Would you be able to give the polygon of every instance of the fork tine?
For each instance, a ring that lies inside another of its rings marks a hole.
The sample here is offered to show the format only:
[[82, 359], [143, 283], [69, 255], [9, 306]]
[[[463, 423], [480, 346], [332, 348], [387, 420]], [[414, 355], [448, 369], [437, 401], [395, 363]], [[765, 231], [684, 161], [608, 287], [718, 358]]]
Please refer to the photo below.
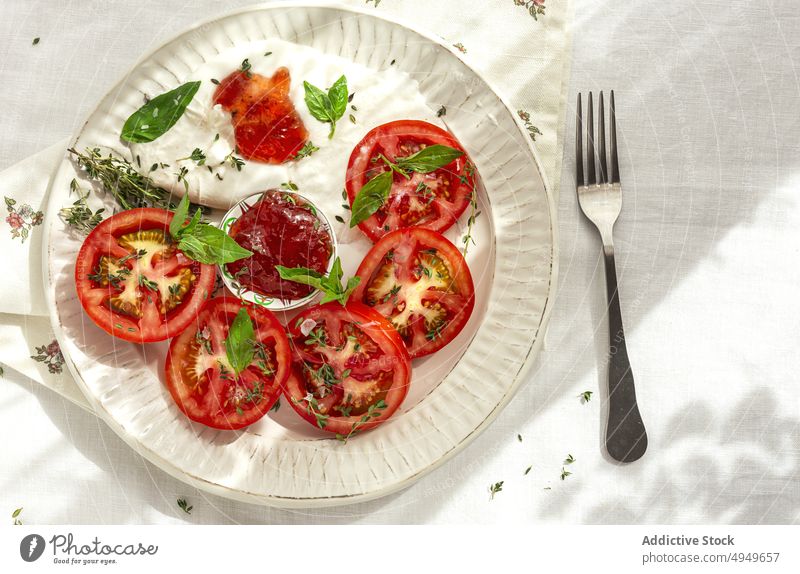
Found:
[[620, 176], [618, 160], [617, 143], [616, 131], [615, 110], [614, 90], [611, 90], [610, 97], [610, 134], [611, 156], [611, 170], [610, 179], [611, 183], [620, 183]]
[[601, 90], [599, 97], [599, 117], [598, 124], [599, 156], [598, 177], [600, 185], [608, 182], [608, 175], [606, 153], [605, 130], [604, 96]]
[[576, 186], [581, 186], [585, 185], [584, 179], [583, 158], [583, 151], [582, 134], [583, 130], [581, 93], [578, 93], [577, 100], [576, 140]]
[[593, 105], [592, 93], [590, 90], [588, 98], [588, 106], [587, 110], [588, 118], [586, 129], [587, 141], [587, 185], [592, 185], [596, 184], [595, 157], [594, 132]]

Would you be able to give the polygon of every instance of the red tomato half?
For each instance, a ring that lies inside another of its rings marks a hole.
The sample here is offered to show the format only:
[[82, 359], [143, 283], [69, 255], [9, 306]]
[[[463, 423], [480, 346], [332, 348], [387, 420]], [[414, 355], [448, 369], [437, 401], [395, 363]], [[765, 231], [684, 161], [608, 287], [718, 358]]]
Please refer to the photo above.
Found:
[[[410, 173], [410, 180], [395, 172], [391, 191], [387, 200], [375, 214], [357, 225], [374, 243], [389, 232], [402, 228], [417, 226], [441, 232], [452, 226], [469, 204], [473, 185], [473, 168], [466, 154], [445, 166], [428, 174]], [[346, 178], [346, 189], [351, 207], [362, 187], [375, 176], [390, 169], [380, 158], [380, 154], [392, 161], [399, 157], [406, 157], [427, 146], [438, 144], [464, 151], [459, 142], [447, 131], [426, 122], [414, 120], [402, 120], [384, 124], [373, 129], [356, 145], [350, 157]]]
[[335, 302], [309, 308], [293, 319], [289, 331], [294, 361], [292, 371], [283, 391], [292, 406], [304, 419], [321, 429], [347, 437], [375, 427], [390, 417], [406, 397], [411, 375], [410, 360], [402, 341], [395, 330], [380, 314], [359, 303], [349, 303], [344, 307]]
[[440, 233], [421, 228], [410, 228], [391, 232], [375, 244], [365, 257], [356, 274], [361, 278], [361, 282], [351, 297], [373, 308], [390, 321], [400, 334], [412, 359], [432, 353], [448, 344], [466, 325], [474, 306], [474, 286], [469, 269], [460, 251]]
[[140, 208], [120, 212], [100, 223], [86, 238], [77, 257], [75, 275], [77, 293], [83, 308], [95, 324], [114, 336], [137, 343], [165, 340], [181, 332], [197, 315], [212, 291], [215, 279], [215, 266], [198, 263], [185, 257], [172, 241], [169, 231], [169, 225], [173, 216], [172, 212], [153, 208]]
[[192, 325], [172, 340], [166, 362], [166, 377], [168, 389], [180, 409], [192, 420], [217, 429], [238, 429], [254, 423], [266, 414], [275, 403], [289, 374], [291, 362], [291, 353], [288, 340], [282, 326], [273, 313], [261, 307], [245, 305], [254, 326], [255, 336], [253, 361], [237, 375], [227, 358], [225, 342], [230, 328], [242, 305], [242, 301], [230, 296], [210, 300]]

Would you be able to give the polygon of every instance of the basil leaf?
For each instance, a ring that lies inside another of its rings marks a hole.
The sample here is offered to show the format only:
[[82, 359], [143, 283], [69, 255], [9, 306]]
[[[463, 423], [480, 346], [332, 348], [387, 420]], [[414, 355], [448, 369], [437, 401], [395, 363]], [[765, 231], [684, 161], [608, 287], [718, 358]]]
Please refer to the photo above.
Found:
[[343, 306], [352, 293], [360, 283], [361, 279], [359, 276], [353, 276], [348, 279], [347, 285], [343, 295], [344, 302], [342, 302]]
[[304, 80], [305, 97], [305, 101], [312, 116], [316, 119], [322, 122], [330, 122], [334, 121], [331, 101], [327, 94], [320, 89]]
[[305, 97], [305, 101], [312, 116], [319, 121], [326, 123], [331, 123], [331, 129], [328, 137], [330, 139], [334, 136], [336, 123], [344, 114], [346, 110], [349, 96], [346, 78], [343, 74], [329, 89], [327, 93], [304, 80]]
[[181, 229], [179, 233], [184, 234], [191, 234], [197, 227], [201, 222], [201, 218], [202, 214], [200, 209], [197, 209], [193, 217], [185, 227]]
[[331, 103], [333, 113], [331, 118], [336, 121], [340, 119], [344, 114], [347, 108], [349, 94], [346, 77], [343, 74], [330, 88], [328, 91], [328, 96]]
[[385, 202], [388, 198], [391, 189], [393, 177], [392, 171], [386, 171], [368, 181], [359, 191], [353, 202], [350, 223], [351, 228], [373, 215]]
[[225, 264], [252, 256], [252, 252], [239, 246], [236, 241], [221, 230], [207, 223], [197, 223], [190, 233], [186, 228], [182, 229], [179, 235], [178, 248], [188, 257], [203, 264]]
[[409, 171], [414, 171], [420, 173], [429, 173], [434, 171], [447, 165], [456, 159], [464, 155], [463, 151], [450, 147], [438, 144], [435, 144], [422, 149], [414, 154], [406, 157], [396, 158], [395, 161], [400, 168]]
[[279, 275], [284, 279], [311, 286], [323, 292], [324, 296], [320, 302], [322, 304], [333, 301], [338, 301], [341, 305], [345, 305], [352, 292], [360, 282], [360, 278], [356, 276], [349, 278], [345, 289], [341, 284], [341, 279], [343, 275], [340, 259], [337, 257], [334, 261], [329, 275], [323, 275], [313, 270], [301, 267], [293, 268], [288, 268], [281, 266], [276, 266]]
[[254, 359], [254, 352], [255, 330], [251, 319], [245, 308], [241, 306], [229, 330], [225, 343], [226, 354], [229, 363], [237, 375], [248, 367]]
[[334, 262], [328, 275], [328, 280], [339, 287], [343, 274], [343, 272], [341, 264], [341, 260], [337, 257]]
[[179, 203], [175, 211], [169, 227], [170, 234], [173, 238], [178, 239], [188, 214], [189, 206], [189, 201], [188, 194], [185, 194]]
[[153, 141], [168, 131], [178, 120], [183, 114], [202, 83], [198, 81], [184, 84], [175, 89], [160, 95], [152, 99], [131, 115], [124, 124], [120, 138], [131, 143], [145, 143]]
[[325, 277], [316, 271], [311, 269], [301, 267], [289, 268], [283, 266], [277, 265], [276, 268], [281, 278], [313, 287], [316, 289], [323, 290], [323, 280]]

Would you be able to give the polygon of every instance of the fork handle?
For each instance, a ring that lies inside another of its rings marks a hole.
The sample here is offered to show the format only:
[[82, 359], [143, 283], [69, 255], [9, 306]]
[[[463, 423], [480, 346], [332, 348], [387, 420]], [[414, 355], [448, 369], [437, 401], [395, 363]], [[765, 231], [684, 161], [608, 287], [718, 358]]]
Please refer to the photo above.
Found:
[[612, 458], [621, 462], [632, 462], [639, 459], [645, 453], [648, 443], [645, 428], [637, 404], [633, 375], [628, 356], [620, 306], [613, 244], [606, 244], [604, 248], [605, 268], [608, 304], [609, 332], [608, 405], [608, 420], [605, 443], [607, 451]]

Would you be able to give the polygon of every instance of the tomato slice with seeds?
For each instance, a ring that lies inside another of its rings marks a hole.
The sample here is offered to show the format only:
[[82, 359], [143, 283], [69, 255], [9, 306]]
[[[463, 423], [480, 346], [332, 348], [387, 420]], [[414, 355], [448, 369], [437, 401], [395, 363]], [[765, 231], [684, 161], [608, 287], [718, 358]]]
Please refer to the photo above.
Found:
[[227, 358], [225, 340], [237, 314], [244, 304], [232, 296], [211, 299], [191, 325], [171, 342], [166, 363], [166, 379], [168, 389], [179, 408], [192, 420], [213, 428], [228, 430], [243, 428], [259, 420], [273, 407], [289, 374], [291, 363], [291, 350], [283, 327], [272, 312], [262, 307], [245, 304], [245, 308], [253, 323], [255, 336], [253, 361], [237, 375]]
[[164, 340], [181, 332], [196, 316], [212, 292], [216, 273], [214, 265], [201, 264], [188, 258], [177, 248], [170, 235], [168, 228], [174, 213], [154, 208], [140, 208], [120, 212], [100, 223], [85, 239], [76, 260], [75, 278], [78, 297], [84, 309], [94, 323], [112, 335], [131, 342], [142, 343]]
[[375, 311], [359, 303], [351, 302], [344, 306], [335, 302], [309, 308], [293, 319], [288, 330], [293, 352], [293, 367], [284, 389], [285, 395], [296, 412], [313, 425], [346, 438], [375, 427], [387, 420], [398, 408], [407, 394], [411, 376], [410, 358], [400, 337], [387, 320]]
[[421, 228], [409, 228], [395, 231], [385, 236], [372, 247], [363, 260], [356, 274], [362, 279], [351, 298], [369, 306], [388, 319], [397, 330], [405, 343], [412, 359], [433, 353], [451, 342], [465, 326], [474, 308], [474, 287], [469, 269], [460, 251], [440, 233]]
[[[430, 173], [423, 174], [412, 172], [409, 179], [395, 172], [388, 200], [371, 216], [357, 225], [374, 243], [389, 232], [402, 228], [417, 226], [441, 232], [452, 226], [469, 204], [474, 183], [474, 168], [465, 155], [445, 166]], [[351, 207], [360, 190], [369, 180], [390, 169], [380, 158], [381, 154], [393, 162], [399, 157], [407, 157], [430, 145], [438, 144], [465, 151], [459, 142], [448, 132], [432, 124], [416, 120], [400, 120], [381, 125], [370, 131], [354, 148], [349, 161], [346, 178], [346, 190]]]
[[214, 94], [214, 103], [219, 104], [231, 114], [238, 151], [245, 159], [255, 160], [273, 164], [280, 164], [294, 158], [308, 139], [308, 133], [289, 96], [290, 74], [288, 68], [280, 67], [271, 78], [247, 71], [238, 71], [231, 74], [221, 81]]

